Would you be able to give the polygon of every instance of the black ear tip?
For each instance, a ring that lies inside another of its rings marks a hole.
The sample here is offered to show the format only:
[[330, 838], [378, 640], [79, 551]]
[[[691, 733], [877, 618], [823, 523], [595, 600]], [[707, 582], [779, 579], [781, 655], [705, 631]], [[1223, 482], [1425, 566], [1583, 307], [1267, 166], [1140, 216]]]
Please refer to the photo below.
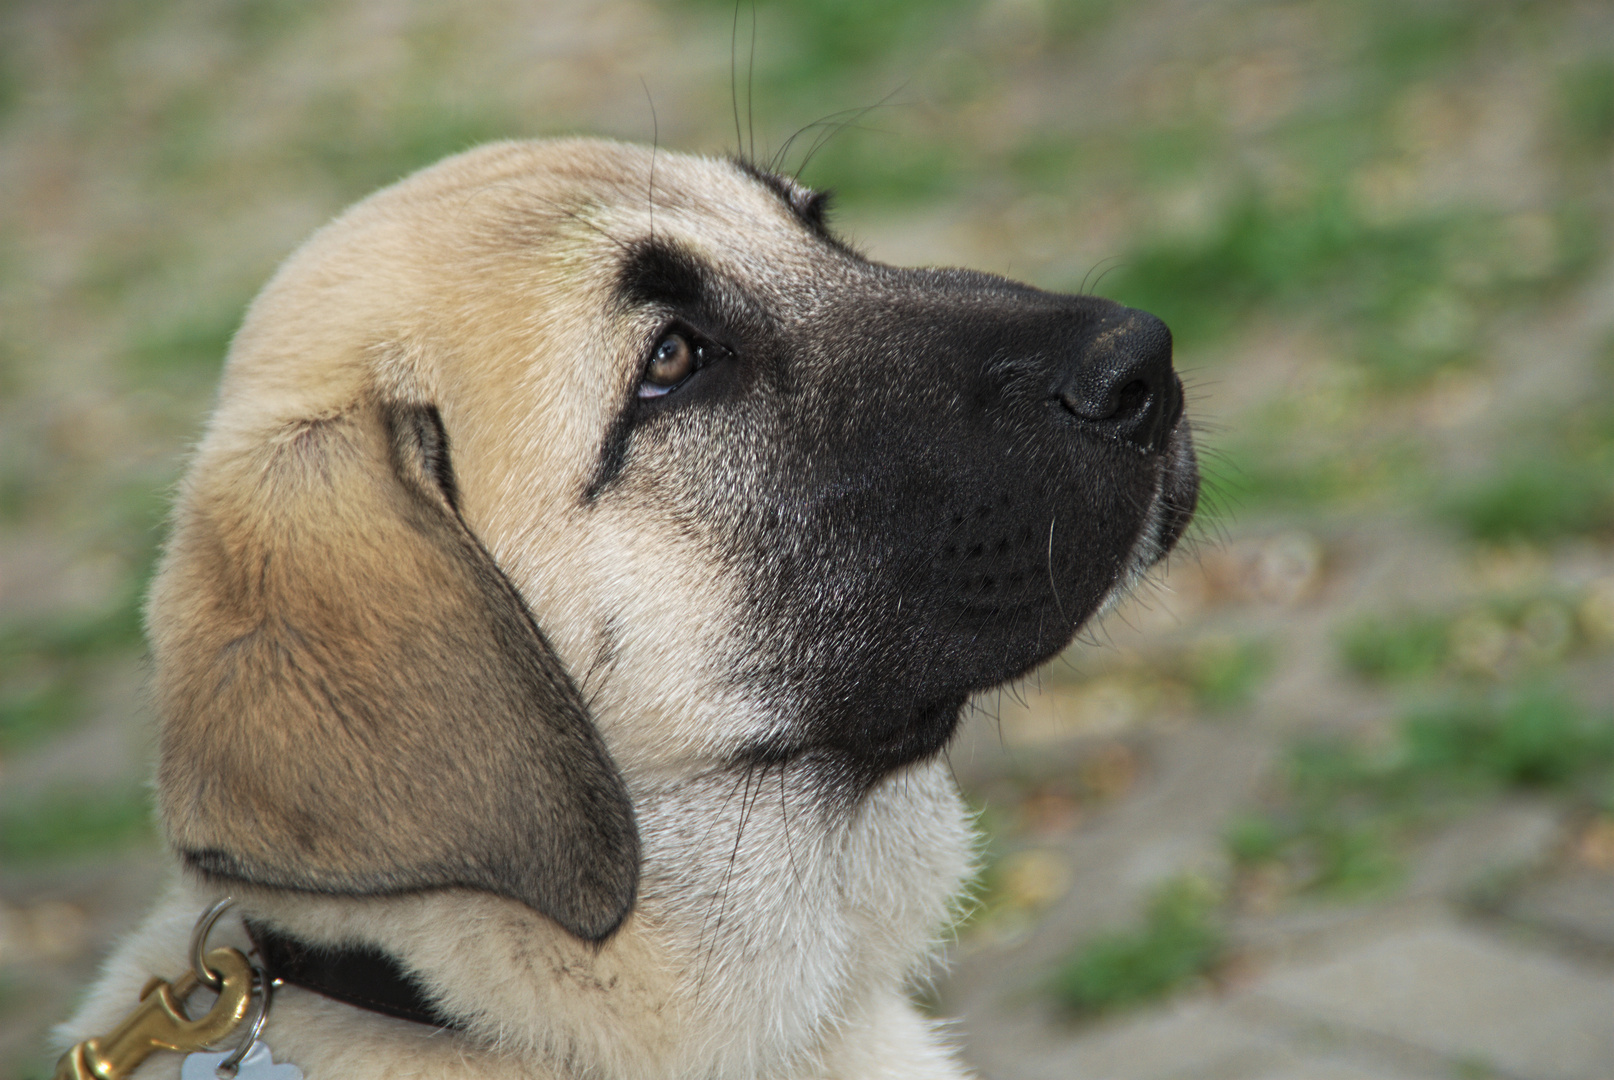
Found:
[[611, 887], [577, 887], [562, 896], [549, 895], [541, 897], [512, 897], [533, 908], [552, 920], [574, 937], [599, 945], [613, 936], [627, 919], [636, 902], [636, 880], [630, 879]]
[[599, 904], [558, 915], [551, 916], [569, 933], [582, 940], [595, 944], [603, 944], [619, 930], [631, 912], [636, 899], [636, 889], [630, 888], [626, 897], [602, 898]]
[[[640, 839], [626, 791], [617, 783], [600, 783], [589, 806], [571, 806], [551, 820], [561, 826], [549, 834], [547, 849], [539, 859], [516, 864], [506, 854], [481, 875], [493, 890], [540, 913], [580, 940], [599, 943], [613, 936], [630, 915], [636, 902], [640, 873]], [[614, 798], [599, 798], [608, 791]]]

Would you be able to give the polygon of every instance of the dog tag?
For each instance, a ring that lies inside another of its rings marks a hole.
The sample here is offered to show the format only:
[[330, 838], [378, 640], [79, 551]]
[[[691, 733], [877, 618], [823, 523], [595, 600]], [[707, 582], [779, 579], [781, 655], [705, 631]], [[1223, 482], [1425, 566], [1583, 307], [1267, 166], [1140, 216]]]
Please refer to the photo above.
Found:
[[[236, 1080], [303, 1080], [303, 1074], [300, 1068], [292, 1064], [274, 1064], [268, 1045], [259, 1040], [245, 1055], [236, 1074]], [[182, 1067], [181, 1080], [218, 1080], [215, 1070], [220, 1063], [230, 1056], [229, 1052], [197, 1053], [187, 1055]]]

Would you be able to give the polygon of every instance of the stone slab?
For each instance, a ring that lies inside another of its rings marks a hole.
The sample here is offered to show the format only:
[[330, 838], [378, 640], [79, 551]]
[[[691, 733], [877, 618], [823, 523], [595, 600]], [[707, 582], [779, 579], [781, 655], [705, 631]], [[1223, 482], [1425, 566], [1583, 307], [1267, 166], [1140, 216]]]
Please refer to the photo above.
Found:
[[1346, 1040], [1327, 1045], [1276, 1025], [1264, 1025], [1241, 1016], [1218, 1000], [1200, 997], [1180, 1001], [1065, 1035], [1050, 1027], [986, 1045], [972, 1039], [972, 1060], [990, 1080], [1045, 1080], [1059, 1077], [1074, 1080], [1448, 1080], [1443, 1074], [1420, 1071], [1369, 1053], [1356, 1053]]
[[1533, 867], [1547, 859], [1561, 838], [1560, 810], [1549, 802], [1518, 799], [1482, 807], [1445, 828], [1421, 847], [1413, 860], [1407, 892], [1414, 896], [1444, 896], [1456, 898], [1488, 878]]
[[1565, 932], [1575, 937], [1614, 949], [1614, 872], [1586, 870], [1571, 870], [1528, 883], [1507, 906], [1508, 914], [1530, 923]]
[[1278, 969], [1248, 993], [1274, 1010], [1320, 1026], [1358, 1031], [1437, 1054], [1455, 1063], [1478, 1063], [1531, 1080], [1602, 1080], [1614, 1076], [1614, 970], [1537, 950], [1443, 919], [1398, 928], [1325, 959]]

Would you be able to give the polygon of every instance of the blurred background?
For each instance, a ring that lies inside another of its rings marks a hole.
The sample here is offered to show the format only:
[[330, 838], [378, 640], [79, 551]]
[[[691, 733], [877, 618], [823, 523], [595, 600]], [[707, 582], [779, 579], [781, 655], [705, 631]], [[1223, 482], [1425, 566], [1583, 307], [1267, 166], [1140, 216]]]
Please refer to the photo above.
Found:
[[1210, 480], [1199, 538], [1149, 587], [1026, 686], [984, 700], [951, 761], [990, 838], [975, 898], [956, 931], [949, 970], [915, 991], [927, 1008], [962, 1017], [965, 1053], [985, 1077], [1614, 1078], [1614, 41], [1614, 4], [1565, 0], [795, 0], [463, 1], [5, 0], [0, 25], [0, 1076], [48, 1076], [43, 1036], [162, 885], [164, 870], [149, 821], [150, 715], [144, 705], [139, 605], [170, 488], [208, 409], [223, 352], [246, 301], [297, 241], [352, 200], [437, 158], [489, 138], [589, 132], [719, 154], [745, 151], [837, 192], [838, 226], [870, 256], [889, 262], [962, 264], [1150, 308], [1172, 325]]

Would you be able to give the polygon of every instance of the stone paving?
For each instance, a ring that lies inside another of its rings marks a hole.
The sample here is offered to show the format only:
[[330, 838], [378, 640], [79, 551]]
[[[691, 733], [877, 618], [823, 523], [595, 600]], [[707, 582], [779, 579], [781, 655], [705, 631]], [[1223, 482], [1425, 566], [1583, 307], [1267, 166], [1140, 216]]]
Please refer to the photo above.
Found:
[[[1240, 922], [1240, 965], [1219, 985], [1193, 991], [1144, 1012], [1074, 1030], [1037, 1003], [1037, 985], [1075, 928], [1112, 924], [1123, 903], [1115, 897], [1137, 889], [1151, 862], [1162, 870], [1175, 859], [1205, 857], [1162, 820], [1121, 807], [1070, 852], [1078, 887], [1027, 941], [1013, 949], [964, 949], [941, 999], [963, 1016], [967, 1054], [985, 1077], [1001, 1080], [1045, 1077], [1154, 1078], [1500, 1077], [1603, 1080], [1614, 1073], [1614, 870], [1543, 869], [1493, 913], [1476, 913], [1462, 888], [1503, 866], [1554, 865], [1561, 824], [1537, 807], [1510, 808], [1483, 821], [1497, 828], [1498, 850], [1455, 839], [1464, 852], [1444, 862], [1445, 889], [1421, 887], [1393, 902], [1322, 909]], [[1178, 776], [1159, 777], [1161, 786], [1198, 786], [1209, 808], [1223, 797], [1215, 785]], [[1192, 756], [1210, 769], [1221, 763], [1212, 755]]]
[[[1283, 653], [1297, 667], [1272, 682], [1244, 716], [1150, 728], [1147, 715], [1135, 727], [1082, 736], [1080, 703], [1065, 703], [1066, 735], [1051, 738], [1048, 714], [1060, 712], [1060, 688], [1046, 688], [980, 722], [952, 758], [966, 790], [1002, 793], [1005, 777], [1033, 789], [1040, 777], [1076, 771], [1122, 738], [1142, 764], [1127, 794], [1070, 829], [1036, 837], [1037, 851], [1056, 862], [1064, 893], [1009, 943], [965, 931], [939, 995], [943, 1009], [961, 1015], [969, 1060], [990, 1080], [1060, 1077], [1166, 1080], [1170, 1078], [1488, 1078], [1606, 1080], [1614, 1076], [1614, 837], [1604, 825], [1582, 833], [1583, 822], [1549, 799], [1515, 796], [1488, 803], [1431, 831], [1412, 852], [1405, 882], [1389, 897], [1367, 902], [1288, 901], [1268, 910], [1249, 904], [1232, 921], [1233, 961], [1209, 981], [1141, 1012], [1076, 1025], [1048, 1005], [1044, 985], [1071, 943], [1133, 920], [1152, 887], [1184, 870], [1226, 880], [1228, 867], [1221, 840], [1231, 815], [1257, 795], [1282, 742], [1297, 725], [1364, 709], [1336, 673], [1315, 662], [1326, 650], [1307, 647], [1308, 613], [1280, 603], [1238, 616], [1287, 628], [1298, 642]], [[1381, 580], [1333, 583], [1340, 594], [1400, 586], [1369, 557], [1337, 572]], [[1109, 648], [1148, 647], [1149, 631], [1122, 630]], [[1580, 673], [1593, 683], [1603, 680], [1605, 660]]]

